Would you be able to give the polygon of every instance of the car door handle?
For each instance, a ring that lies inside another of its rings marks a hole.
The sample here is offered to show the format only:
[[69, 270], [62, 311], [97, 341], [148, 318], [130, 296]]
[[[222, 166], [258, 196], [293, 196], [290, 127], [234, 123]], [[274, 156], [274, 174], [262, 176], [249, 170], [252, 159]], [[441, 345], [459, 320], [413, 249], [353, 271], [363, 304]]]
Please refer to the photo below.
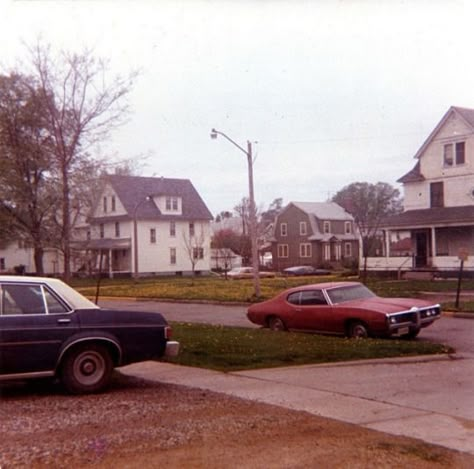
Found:
[[67, 324], [71, 322], [71, 320], [69, 319], [58, 319], [57, 322], [59, 324]]

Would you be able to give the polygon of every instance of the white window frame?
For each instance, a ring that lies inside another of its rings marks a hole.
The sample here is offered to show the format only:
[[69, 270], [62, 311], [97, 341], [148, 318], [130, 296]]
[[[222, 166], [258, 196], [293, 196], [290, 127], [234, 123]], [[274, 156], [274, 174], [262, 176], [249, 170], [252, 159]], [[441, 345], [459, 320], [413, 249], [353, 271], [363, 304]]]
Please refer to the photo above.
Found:
[[323, 221], [323, 233], [326, 234], [330, 234], [331, 232], [331, 222], [326, 220], [327, 221]]
[[325, 243], [324, 246], [324, 260], [326, 261], [330, 261], [331, 259], [331, 247], [329, 243]]
[[352, 257], [352, 243], [348, 242], [346, 242], [344, 246], [344, 256], [347, 257]]
[[352, 234], [352, 222], [350, 221], [345, 221], [345, 234]]
[[115, 237], [118, 238], [120, 237], [120, 224], [119, 222], [115, 222]]
[[157, 238], [156, 228], [150, 228], [150, 243], [152, 244], [156, 244]]
[[311, 243], [301, 243], [300, 246], [300, 257], [303, 258], [311, 258], [312, 256], [312, 247]]
[[170, 221], [170, 229], [169, 231], [170, 237], [176, 237], [176, 222], [174, 221]]
[[177, 249], [174, 247], [170, 247], [170, 265], [176, 265], [177, 263]]
[[288, 235], [288, 224], [285, 222], [280, 224], [280, 236], [285, 237]]
[[289, 248], [288, 244], [278, 244], [277, 247], [277, 252], [278, 258], [288, 258], [289, 256]]
[[300, 221], [299, 226], [299, 232], [301, 236], [306, 236], [308, 232], [307, 231], [307, 222], [305, 221]]

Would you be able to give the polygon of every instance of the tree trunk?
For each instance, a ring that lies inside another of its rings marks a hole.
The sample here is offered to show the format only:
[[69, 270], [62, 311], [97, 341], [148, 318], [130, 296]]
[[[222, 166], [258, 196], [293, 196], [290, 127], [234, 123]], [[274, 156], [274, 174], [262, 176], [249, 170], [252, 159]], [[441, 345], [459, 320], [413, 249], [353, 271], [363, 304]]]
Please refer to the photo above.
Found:
[[70, 227], [70, 212], [69, 183], [68, 172], [65, 164], [63, 164], [62, 179], [63, 186], [62, 215], [63, 222], [62, 233], [62, 238], [64, 262], [64, 279], [66, 282], [70, 280], [71, 275], [70, 268], [70, 236], [71, 232]]
[[34, 259], [36, 274], [40, 276], [44, 276], [44, 267], [43, 262], [44, 250], [42, 246], [35, 243], [34, 248]]

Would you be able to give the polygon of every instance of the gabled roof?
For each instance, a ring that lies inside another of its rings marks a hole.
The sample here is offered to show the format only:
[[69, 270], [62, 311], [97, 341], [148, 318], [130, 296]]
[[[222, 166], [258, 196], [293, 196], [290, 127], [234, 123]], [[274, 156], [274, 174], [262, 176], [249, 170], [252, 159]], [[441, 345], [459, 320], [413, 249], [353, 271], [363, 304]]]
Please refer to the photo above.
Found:
[[451, 106], [438, 124], [428, 137], [420, 148], [415, 155], [415, 158], [420, 158], [420, 157], [439, 131], [445, 124], [451, 115], [453, 113], [457, 114], [474, 132], [474, 109]]
[[421, 173], [420, 166], [420, 162], [418, 161], [413, 169], [397, 180], [397, 182], [403, 183], [412, 182], [417, 182], [425, 180], [425, 178]]
[[[174, 218], [179, 218], [199, 220], [210, 220], [214, 218], [189, 179], [175, 179], [159, 177], [150, 177], [128, 176], [110, 175], [107, 179], [113, 188], [127, 212], [132, 217], [137, 206], [137, 217], [143, 219]], [[178, 216], [174, 215], [163, 215], [153, 200], [147, 200], [147, 196], [174, 196], [181, 197], [182, 201], [182, 214]]]
[[321, 220], [346, 220], [348, 221], [353, 220], [353, 217], [340, 206], [336, 203], [332, 202], [290, 202], [289, 207], [290, 203], [308, 214], [313, 215], [317, 218]]

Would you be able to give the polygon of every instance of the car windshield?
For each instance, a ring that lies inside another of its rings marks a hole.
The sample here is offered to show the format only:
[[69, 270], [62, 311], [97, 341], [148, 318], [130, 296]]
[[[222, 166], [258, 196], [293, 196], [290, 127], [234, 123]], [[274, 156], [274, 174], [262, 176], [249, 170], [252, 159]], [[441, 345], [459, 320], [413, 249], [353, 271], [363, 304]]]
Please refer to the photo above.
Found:
[[327, 293], [332, 303], [332, 304], [336, 304], [348, 301], [362, 299], [370, 298], [376, 296], [374, 293], [365, 286], [361, 284], [357, 285], [354, 285], [339, 287], [327, 290]]

